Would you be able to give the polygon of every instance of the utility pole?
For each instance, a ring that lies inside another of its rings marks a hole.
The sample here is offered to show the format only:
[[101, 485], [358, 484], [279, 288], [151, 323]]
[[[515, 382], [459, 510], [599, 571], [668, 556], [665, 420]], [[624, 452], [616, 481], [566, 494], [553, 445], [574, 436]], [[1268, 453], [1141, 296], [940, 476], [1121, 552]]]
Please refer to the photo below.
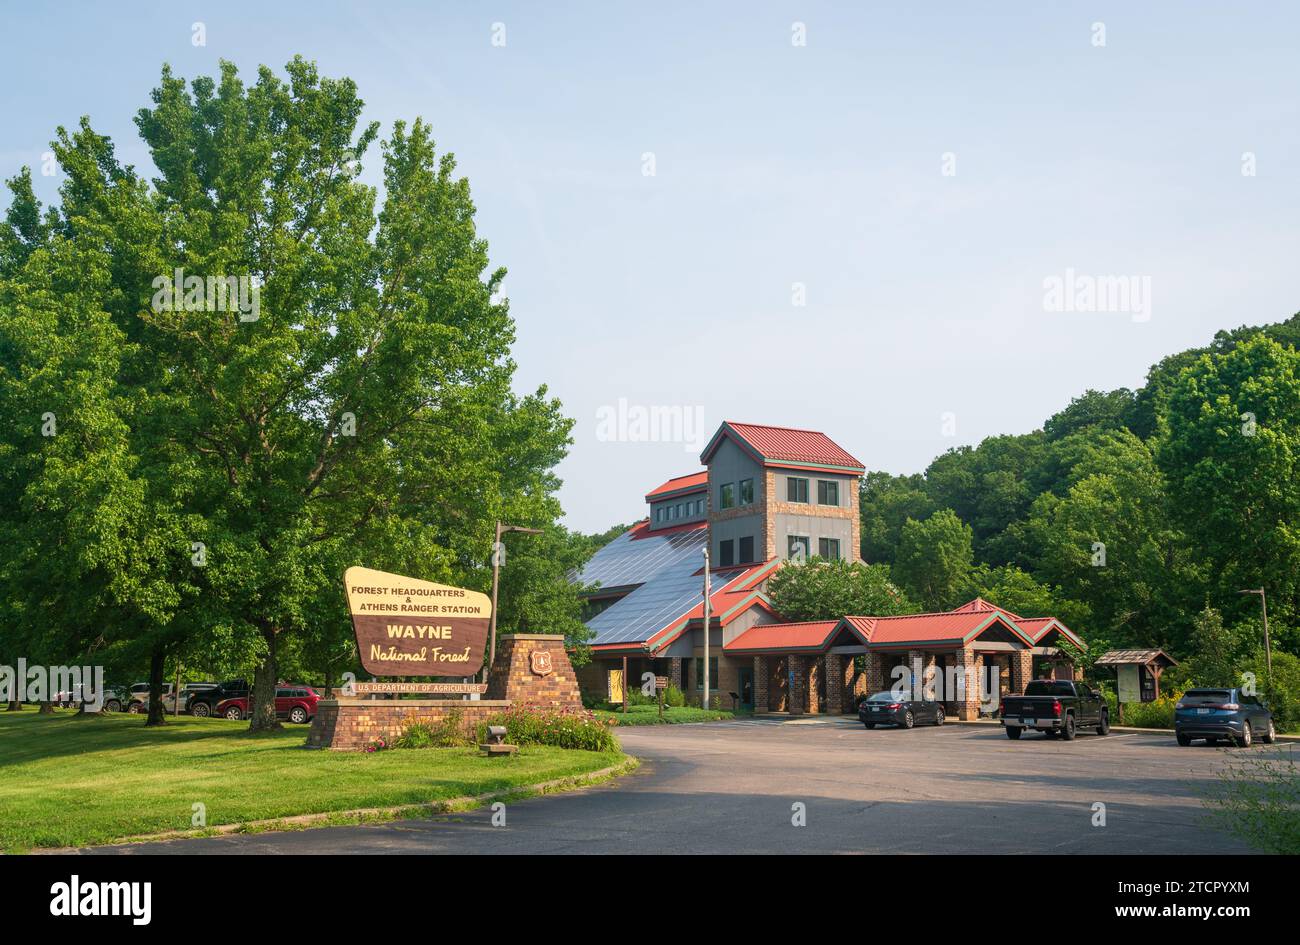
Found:
[[497, 521], [495, 528], [495, 537], [492, 553], [493, 573], [491, 603], [492, 609], [489, 626], [489, 649], [488, 658], [483, 668], [483, 681], [486, 682], [495, 656], [495, 642], [497, 622], [497, 609], [499, 589], [499, 572], [505, 556], [502, 535], [507, 532], [518, 532], [528, 534], [540, 534], [542, 530], [507, 524]]
[[706, 710], [710, 707], [710, 618], [710, 568], [709, 549], [706, 545], [703, 549], [704, 567], [703, 602], [703, 635], [704, 639], [703, 648], [703, 695], [702, 708]]
[[1266, 658], [1266, 669], [1271, 689], [1271, 646], [1268, 625], [1265, 589], [1261, 588], [1240, 590], [1238, 594], [1247, 594], [1258, 595], [1261, 600]]

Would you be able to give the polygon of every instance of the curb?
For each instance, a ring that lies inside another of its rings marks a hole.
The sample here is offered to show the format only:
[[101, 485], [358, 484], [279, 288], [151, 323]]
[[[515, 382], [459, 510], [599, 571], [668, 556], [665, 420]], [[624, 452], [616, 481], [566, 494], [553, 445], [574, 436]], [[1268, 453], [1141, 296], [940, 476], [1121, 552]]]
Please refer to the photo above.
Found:
[[80, 846], [30, 848], [30, 854], [60, 854], [101, 847], [229, 835], [247, 832], [272, 832], [326, 822], [336, 818], [392, 818], [405, 813], [452, 813], [475, 809], [493, 801], [509, 798], [518, 799], [588, 786], [629, 773], [640, 765], [640, 759], [628, 754], [623, 762], [593, 772], [480, 794], [445, 799], [426, 803], [324, 812], [220, 825], [209, 828], [171, 831], [126, 837], [106, 843]]

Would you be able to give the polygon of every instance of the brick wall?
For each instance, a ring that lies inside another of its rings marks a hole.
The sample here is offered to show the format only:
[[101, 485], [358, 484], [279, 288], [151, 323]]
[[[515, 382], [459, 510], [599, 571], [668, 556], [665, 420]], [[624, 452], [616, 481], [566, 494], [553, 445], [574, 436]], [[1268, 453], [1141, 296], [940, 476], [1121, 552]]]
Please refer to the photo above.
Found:
[[373, 739], [381, 737], [389, 741], [399, 736], [411, 718], [432, 726], [442, 724], [452, 712], [460, 712], [462, 730], [471, 735], [478, 724], [508, 709], [510, 702], [495, 700], [470, 700], [448, 699], [439, 700], [369, 699], [356, 697], [320, 701], [307, 738], [307, 747], [358, 751], [364, 749]]
[[791, 655], [787, 657], [791, 675], [788, 710], [790, 714], [803, 714], [807, 711], [808, 701], [808, 685], [809, 677], [806, 657], [802, 655]]
[[[520, 705], [533, 705], [554, 708], [582, 708], [578, 681], [564, 646], [564, 636], [553, 634], [511, 634], [498, 637], [496, 657], [488, 677], [487, 699], [508, 700]], [[533, 672], [531, 655], [536, 652], [544, 652], [550, 655], [551, 672], [544, 675]]]
[[753, 656], [755, 685], [755, 712], [769, 712], [769, 681], [770, 667], [767, 656], [763, 655]]

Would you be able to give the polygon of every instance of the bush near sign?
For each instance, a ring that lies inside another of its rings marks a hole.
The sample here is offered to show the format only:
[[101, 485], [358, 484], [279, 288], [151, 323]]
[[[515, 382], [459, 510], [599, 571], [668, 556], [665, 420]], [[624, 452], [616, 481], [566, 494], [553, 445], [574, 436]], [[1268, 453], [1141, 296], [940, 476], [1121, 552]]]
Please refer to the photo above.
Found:
[[483, 666], [492, 606], [486, 594], [361, 567], [351, 567], [344, 574], [345, 589], [361, 662], [371, 676], [471, 677]]

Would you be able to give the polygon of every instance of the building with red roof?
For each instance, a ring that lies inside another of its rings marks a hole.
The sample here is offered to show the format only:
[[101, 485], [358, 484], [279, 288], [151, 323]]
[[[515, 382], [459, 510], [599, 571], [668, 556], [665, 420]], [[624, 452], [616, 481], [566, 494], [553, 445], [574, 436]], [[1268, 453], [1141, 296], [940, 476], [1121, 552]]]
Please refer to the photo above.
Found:
[[[703, 697], [705, 637], [708, 633], [708, 681], [724, 705], [793, 713], [850, 710], [854, 695], [889, 688], [883, 684], [900, 665], [977, 670], [1018, 691], [1030, 672], [1063, 665], [1057, 640], [1080, 644], [1075, 635], [1052, 617], [1023, 618], [978, 597], [951, 612], [902, 616], [844, 616], [834, 620], [788, 623], [776, 613], [765, 593], [766, 582], [785, 561], [859, 560], [858, 490], [864, 464], [821, 432], [729, 421], [722, 423], [699, 457], [705, 469], [669, 479], [645, 493], [649, 516], [599, 550], [573, 579], [584, 586], [593, 660], [578, 673], [586, 692], [619, 702], [625, 680], [638, 685], [646, 673], [668, 677], [692, 699]], [[708, 621], [705, 626], [704, 590], [706, 553], [710, 569]], [[977, 705], [953, 702], [953, 712], [965, 716], [979, 711]]]

